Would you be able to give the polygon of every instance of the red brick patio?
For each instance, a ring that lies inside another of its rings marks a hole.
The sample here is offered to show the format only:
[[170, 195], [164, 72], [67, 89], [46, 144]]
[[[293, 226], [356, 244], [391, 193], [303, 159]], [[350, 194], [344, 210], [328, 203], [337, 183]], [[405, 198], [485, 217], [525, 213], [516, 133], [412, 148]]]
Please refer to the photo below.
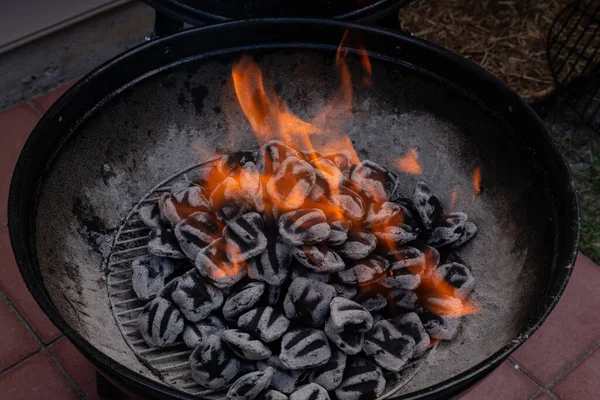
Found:
[[[0, 398], [8, 400], [67, 399], [97, 399], [94, 368], [52, 324], [33, 300], [20, 276], [12, 254], [7, 227], [6, 205], [11, 174], [20, 150], [30, 132], [42, 114], [67, 88], [63, 87], [53, 92], [0, 113], [0, 337], [4, 342], [0, 349]], [[491, 375], [461, 399], [468, 400], [491, 399], [555, 399], [576, 400], [600, 398], [600, 313], [596, 311], [600, 301], [600, 268], [584, 256], [580, 255], [568, 288], [556, 308], [541, 329]]]

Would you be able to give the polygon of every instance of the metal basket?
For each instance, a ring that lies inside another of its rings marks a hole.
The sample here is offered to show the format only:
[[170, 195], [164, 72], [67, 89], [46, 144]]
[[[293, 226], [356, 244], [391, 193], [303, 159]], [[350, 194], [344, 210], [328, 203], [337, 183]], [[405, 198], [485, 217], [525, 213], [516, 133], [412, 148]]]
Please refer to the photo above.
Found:
[[559, 91], [564, 94], [575, 111], [593, 130], [600, 132], [600, 0], [577, 0], [570, 4], [561, 11], [555, 19], [550, 29], [547, 47], [547, 54], [549, 66]]

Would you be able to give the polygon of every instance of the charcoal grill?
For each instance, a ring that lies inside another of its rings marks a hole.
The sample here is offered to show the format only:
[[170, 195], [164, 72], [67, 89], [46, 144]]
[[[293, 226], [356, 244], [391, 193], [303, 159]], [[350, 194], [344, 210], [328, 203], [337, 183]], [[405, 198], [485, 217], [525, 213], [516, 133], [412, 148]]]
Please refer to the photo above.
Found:
[[[187, 349], [152, 350], [145, 347], [131, 325], [141, 306], [131, 295], [128, 281], [130, 260], [144, 250], [147, 233], [136, 218], [137, 207], [168, 189], [171, 182], [185, 174], [192, 174], [216, 153], [255, 148], [257, 142], [236, 100], [230, 79], [231, 65], [242, 54], [252, 54], [295, 114], [310, 119], [339, 84], [332, 64], [339, 41], [347, 28], [363, 39], [373, 64], [372, 87], [361, 85], [360, 74], [354, 74], [353, 121], [347, 131], [361, 157], [372, 159], [392, 169], [394, 157], [416, 147], [425, 178], [447, 206], [453, 190], [458, 189], [459, 207], [473, 217], [481, 232], [461, 255], [472, 267], [478, 283], [473, 296], [484, 312], [468, 317], [458, 338], [439, 347], [395, 397], [402, 398], [439, 398], [458, 393], [487, 375], [538, 328], [555, 305], [567, 284], [577, 253], [579, 226], [578, 206], [569, 169], [540, 119], [517, 95], [484, 70], [453, 54], [421, 40], [377, 28], [327, 20], [293, 19], [265, 19], [228, 23], [189, 30], [144, 44], [103, 65], [76, 84], [44, 115], [25, 145], [14, 172], [9, 201], [9, 226], [16, 259], [27, 285], [47, 315], [103, 373], [146, 397], [194, 398], [202, 394], [185, 372]], [[470, 178], [475, 167], [481, 167], [484, 191], [475, 196]], [[359, 72], [358, 50], [350, 48], [349, 67]], [[417, 178], [406, 174], [400, 183], [411, 190]]]

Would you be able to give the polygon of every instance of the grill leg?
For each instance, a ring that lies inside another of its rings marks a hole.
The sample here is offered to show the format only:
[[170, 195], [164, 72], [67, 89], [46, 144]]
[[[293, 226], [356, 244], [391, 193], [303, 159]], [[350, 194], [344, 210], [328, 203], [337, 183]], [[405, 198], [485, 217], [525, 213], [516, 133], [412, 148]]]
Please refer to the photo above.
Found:
[[122, 392], [115, 386], [105, 378], [100, 373], [96, 372], [96, 376], [97, 392], [99, 397], [104, 400], [125, 400], [129, 397]]

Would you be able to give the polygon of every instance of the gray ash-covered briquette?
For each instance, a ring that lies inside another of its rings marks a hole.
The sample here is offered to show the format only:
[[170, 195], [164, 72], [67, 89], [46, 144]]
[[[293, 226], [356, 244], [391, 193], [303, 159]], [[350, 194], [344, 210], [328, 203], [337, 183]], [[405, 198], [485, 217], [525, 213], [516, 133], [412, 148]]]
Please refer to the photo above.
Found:
[[276, 390], [269, 390], [259, 394], [256, 400], [288, 400], [288, 396], [283, 393]]
[[320, 201], [325, 196], [333, 191], [335, 192], [342, 184], [344, 180], [344, 177], [342, 173], [332, 161], [324, 158], [308, 159], [314, 169], [316, 177], [315, 183], [310, 192], [308, 197], [314, 201]]
[[358, 291], [356, 286], [354, 285], [348, 285], [341, 283], [333, 283], [330, 285], [334, 288], [336, 296], [338, 296], [343, 297], [348, 299], [352, 299], [356, 296], [357, 296]]
[[470, 270], [465, 265], [455, 262], [450, 263], [439, 266], [436, 270], [437, 274], [454, 288], [453, 296], [459, 299], [464, 299], [469, 296], [475, 285], [475, 280]]
[[296, 261], [292, 262], [292, 268], [291, 277], [292, 281], [297, 278], [300, 277], [326, 283], [330, 282], [332, 277], [330, 273], [324, 272], [319, 272], [306, 268]]
[[317, 245], [296, 247], [292, 249], [292, 253], [298, 262], [307, 268], [320, 272], [327, 272], [329, 273], [341, 271], [345, 268], [345, 264], [341, 257], [334, 251], [330, 249], [327, 245], [321, 244]]
[[375, 226], [372, 229], [373, 233], [378, 240], [384, 243], [392, 243], [396, 246], [400, 246], [417, 239], [419, 233], [417, 229], [406, 223], [404, 223], [399, 219], [395, 221], [391, 220], [388, 224]]
[[214, 311], [221, 307], [224, 298], [222, 291], [202, 278], [198, 270], [193, 269], [179, 277], [170, 297], [181, 312], [183, 313], [187, 320], [194, 322], [201, 320], [205, 318]]
[[[324, 204], [326, 208], [337, 210], [335, 214], [341, 214], [342, 218], [354, 221], [361, 221], [365, 213], [365, 205], [363, 200], [360, 195], [349, 188], [345, 186], [340, 186], [340, 187], [324, 196], [318, 203]], [[318, 208], [318, 204], [314, 206]]]
[[328, 319], [325, 324], [324, 328], [324, 332], [329, 339], [334, 344], [343, 352], [349, 355], [356, 355], [362, 350], [364, 342], [364, 333], [360, 332], [338, 332], [332, 325], [331, 321]]
[[309, 196], [316, 182], [316, 174], [314, 169], [308, 162], [292, 156], [284, 160], [275, 171], [273, 175], [266, 184], [266, 191], [271, 198], [280, 206], [290, 210], [300, 208]]
[[386, 252], [386, 256], [390, 262], [390, 270], [393, 271], [409, 268], [412, 273], [421, 273], [426, 265], [426, 258], [424, 252], [414, 247], [408, 246], [403, 246], [396, 249]]
[[299, 388], [291, 394], [290, 393], [289, 400], [331, 400], [328, 391], [323, 387], [315, 383], [311, 383], [306, 385]]
[[212, 213], [204, 211], [199, 211], [188, 216], [177, 224], [174, 229], [175, 236], [182, 250], [189, 259], [193, 261], [196, 259], [198, 253], [212, 242], [220, 237], [223, 226]]
[[243, 166], [249, 163], [256, 163], [257, 153], [256, 151], [240, 151], [235, 153], [224, 154], [218, 161], [216, 165], [217, 170], [224, 176], [234, 176], [241, 173]]
[[372, 400], [382, 395], [385, 389], [386, 384], [386, 380], [381, 369], [372, 361], [356, 357], [349, 357], [347, 361], [346, 366], [341, 384], [335, 390], [335, 394], [338, 400]]
[[150, 232], [149, 239], [147, 246], [148, 252], [153, 255], [160, 257], [167, 257], [177, 259], [185, 258], [185, 254], [182, 252], [172, 228], [163, 225], [159, 228], [156, 228]]
[[421, 320], [426, 331], [429, 336], [434, 339], [445, 340], [452, 340], [458, 332], [460, 326], [461, 318], [459, 317], [446, 317], [434, 314], [426, 309], [421, 316]]
[[199, 211], [210, 211], [210, 204], [206, 197], [203, 189], [197, 185], [192, 185], [184, 189], [171, 194], [163, 194], [158, 201], [160, 212], [163, 219], [173, 227], [188, 216]]
[[337, 221], [334, 221], [329, 224], [331, 229], [330, 233], [326, 240], [326, 243], [331, 246], [339, 246], [343, 244], [348, 238], [348, 233], [352, 225], [350, 221], [341, 220]]
[[192, 374], [192, 378], [203, 387], [209, 389], [220, 389], [231, 383], [239, 373], [240, 369], [240, 361], [229, 349], [222, 341], [219, 335], [211, 335], [203, 340], [193, 352], [190, 357], [190, 366]]
[[291, 273], [292, 251], [291, 247], [285, 243], [279, 238], [267, 237], [267, 248], [258, 256], [248, 261], [248, 276], [253, 279], [263, 281], [271, 285], [281, 285]]
[[347, 239], [342, 245], [334, 248], [336, 252], [346, 259], [353, 260], [359, 260], [365, 258], [374, 251], [377, 245], [377, 238], [372, 233], [359, 231], [349, 231]]
[[146, 305], [138, 318], [138, 326], [144, 340], [148, 345], [156, 347], [167, 347], [173, 344], [182, 332], [185, 324], [183, 316], [173, 303], [166, 299], [157, 297]]
[[341, 382], [343, 377], [343, 373], [346, 365], [347, 355], [336, 347], [331, 347], [332, 355], [328, 362], [325, 364], [312, 370], [309, 377], [309, 382], [316, 383], [323, 387], [328, 391], [333, 391]]
[[338, 277], [344, 284], [365, 285], [376, 282], [384, 276], [390, 263], [385, 259], [376, 255], [372, 255], [367, 258], [360, 260], [354, 262], [351, 267], [343, 271], [338, 272]]
[[411, 336], [415, 342], [415, 349], [412, 358], [421, 357], [430, 346], [430, 338], [425, 329], [419, 317], [416, 313], [412, 312], [392, 318], [387, 320], [401, 331]]
[[335, 289], [331, 286], [325, 283], [305, 278], [299, 277], [294, 279], [289, 288], [283, 303], [285, 313], [288, 318], [310, 326], [317, 327], [322, 325], [329, 314], [329, 305], [335, 294]]
[[266, 285], [262, 282], [255, 282], [255, 281], [247, 284], [238, 289], [233, 290], [223, 305], [222, 311], [223, 315], [226, 319], [234, 321], [241, 315], [255, 306], [259, 302], [265, 291]]
[[332, 328], [339, 332], [368, 332], [373, 326], [373, 321], [370, 312], [359, 304], [351, 300], [341, 297], [334, 297], [330, 304], [330, 315], [329, 320]]
[[463, 245], [471, 239], [477, 234], [478, 230], [477, 226], [472, 222], [468, 220], [465, 224], [463, 234], [454, 242], [449, 246], [452, 248], [457, 248]]
[[383, 225], [387, 225], [391, 220], [396, 219], [402, 220], [411, 213], [401, 204], [389, 201], [386, 201], [382, 203], [372, 203], [370, 204], [364, 220], [364, 227], [373, 227]]
[[175, 267], [173, 263], [170, 259], [166, 258], [151, 256], [143, 256], [134, 260], [131, 265], [132, 271], [132, 286], [134, 291], [139, 299], [146, 300], [154, 298], [163, 288], [165, 284], [165, 279], [173, 273]]
[[273, 140], [262, 145], [259, 151], [260, 156], [257, 161], [257, 165], [260, 171], [264, 173], [270, 174], [277, 169], [284, 160], [290, 157], [302, 158], [302, 155], [296, 150], [286, 145], [282, 142], [277, 140]]
[[185, 344], [190, 348], [195, 349], [203, 340], [212, 335], [217, 334], [227, 329], [226, 325], [219, 317], [212, 315], [205, 319], [197, 322], [192, 322], [186, 321], [182, 336]]
[[418, 297], [415, 292], [402, 289], [391, 289], [387, 294], [387, 307], [391, 314], [394, 315], [404, 314], [418, 310], [420, 307]]
[[280, 392], [288, 394], [292, 393], [298, 385], [305, 372], [302, 370], [289, 370], [282, 364], [278, 356], [271, 356], [269, 359], [257, 362], [257, 366], [258, 370], [263, 370], [269, 367], [273, 369], [273, 377], [271, 382], [271, 386]]
[[264, 223], [261, 215], [255, 212], [251, 212], [239, 216], [228, 222], [222, 233], [225, 244], [225, 252], [228, 258], [232, 262], [243, 262], [262, 253], [267, 247], [267, 239], [264, 233]]
[[321, 330], [305, 328], [303, 329], [294, 329], [282, 336], [281, 351], [279, 358], [282, 364], [287, 368], [293, 370], [312, 368], [325, 364], [331, 358], [331, 350], [325, 333]]
[[352, 300], [359, 304], [371, 313], [385, 309], [387, 305], [387, 299], [382, 293], [378, 293], [375, 288], [368, 287], [362, 291], [352, 298]]
[[342, 174], [346, 180], [350, 179], [350, 175], [351, 171], [354, 166], [352, 160], [352, 156], [350, 152], [346, 150], [340, 150], [339, 152], [325, 154], [321, 157], [329, 160], [333, 162]]
[[427, 184], [423, 181], [418, 181], [415, 188], [413, 195], [414, 206], [420, 218], [421, 222], [426, 229], [431, 229], [433, 225], [442, 215], [442, 207], [440, 201], [433, 193]]
[[270, 306], [265, 306], [253, 309], [240, 316], [237, 321], [238, 327], [255, 334], [259, 336], [263, 342], [269, 343], [279, 339], [287, 330], [291, 322], [282, 313]]
[[416, 347], [415, 341], [412, 336], [402, 331], [389, 321], [383, 320], [374, 325], [373, 329], [365, 335], [365, 339], [363, 347], [364, 353], [372, 357], [379, 366], [389, 371], [399, 372], [413, 355]]
[[139, 208], [138, 213], [140, 220], [147, 226], [151, 228], [160, 228], [163, 224], [161, 217], [160, 210], [157, 203], [152, 203]]
[[430, 233], [426, 243], [435, 248], [438, 248], [453, 244], [461, 238], [465, 231], [465, 225], [467, 221], [467, 215], [462, 212], [455, 212], [443, 216]]
[[270, 385], [273, 375], [273, 368], [268, 368], [262, 371], [251, 372], [241, 377], [236, 381], [233, 384], [227, 393], [227, 400], [253, 400], [265, 389]]
[[378, 281], [378, 284], [387, 288], [403, 289], [408, 290], [414, 290], [418, 288], [421, 282], [421, 274], [414, 274], [410, 269], [406, 268], [397, 268], [394, 270], [390, 269], [387, 275]]
[[375, 201], [384, 201], [389, 199], [396, 190], [397, 186], [397, 180], [391, 173], [381, 166], [369, 160], [364, 160], [354, 168], [351, 174], [350, 179], [354, 186], [362, 192], [368, 198]]
[[226, 245], [223, 238], [219, 238], [203, 249], [198, 255], [195, 261], [195, 265], [202, 275], [218, 287], [222, 288], [229, 287], [240, 281], [247, 274], [247, 269], [230, 262], [226, 255], [225, 249]]
[[242, 189], [239, 182], [234, 177], [227, 177], [224, 179], [218, 181], [220, 182], [211, 193], [209, 201], [212, 210], [216, 211], [219, 218], [223, 220], [229, 220], [246, 213], [252, 211], [252, 206], [245, 201], [242, 195]]
[[271, 350], [264, 344], [260, 341], [253, 338], [250, 334], [238, 329], [230, 329], [221, 332], [221, 338], [223, 342], [225, 342], [235, 355], [243, 359], [252, 361], [268, 359], [272, 354]]
[[245, 202], [250, 205], [255, 211], [262, 212], [264, 211], [265, 203], [264, 189], [260, 178], [258, 169], [254, 162], [249, 161], [243, 165], [239, 176], [240, 194]]
[[315, 208], [309, 208], [289, 212], [282, 215], [279, 219], [279, 233], [285, 242], [293, 246], [309, 245], [318, 243], [327, 239], [331, 231], [325, 215], [322, 210]]

